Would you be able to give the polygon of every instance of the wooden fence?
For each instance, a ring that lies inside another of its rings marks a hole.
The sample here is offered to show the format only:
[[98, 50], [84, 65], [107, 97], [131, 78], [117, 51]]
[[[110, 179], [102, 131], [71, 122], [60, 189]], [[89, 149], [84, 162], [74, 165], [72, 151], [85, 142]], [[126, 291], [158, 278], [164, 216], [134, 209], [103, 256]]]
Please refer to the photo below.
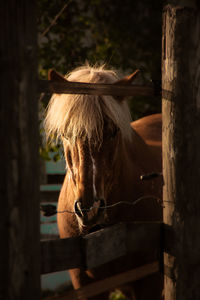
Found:
[[[200, 8], [197, 1], [179, 1], [179, 6], [170, 5], [165, 8], [163, 16], [163, 54], [162, 61], [164, 94], [163, 95], [163, 164], [164, 186], [164, 224], [118, 224], [114, 226], [81, 238], [53, 241], [39, 242], [39, 221], [38, 216], [39, 204], [38, 163], [37, 155], [38, 151], [36, 88], [37, 83], [36, 74], [36, 25], [35, 4], [34, 0], [27, 5], [27, 1], [1, 1], [0, 13], [1, 27], [1, 66], [2, 64], [0, 113], [1, 167], [0, 182], [1, 203], [0, 234], [4, 244], [0, 249], [0, 281], [1, 285], [0, 294], [1, 299], [16, 300], [33, 300], [40, 299], [39, 274], [45, 272], [54, 271], [64, 267], [83, 266], [88, 267], [95, 266], [113, 259], [131, 251], [145, 249], [152, 244], [158, 251], [164, 251], [165, 295], [165, 300], [200, 300], [199, 280], [200, 276], [199, 260], [200, 246], [200, 186], [199, 182], [200, 176], [200, 95], [199, 90], [200, 82], [199, 69], [200, 53], [199, 49], [200, 23]], [[88, 93], [108, 94], [113, 93], [118, 95], [127, 94], [135, 95], [142, 89], [135, 87], [128, 88], [116, 87], [111, 91], [109, 86], [104, 85], [97, 87], [84, 85], [79, 87], [79, 92]], [[102, 285], [110, 287], [110, 281], [108, 280], [84, 288], [71, 295], [70, 299], [86, 294], [92, 296], [94, 289], [102, 292]], [[107, 240], [108, 247], [114, 251], [109, 251], [109, 257], [95, 253], [97, 249], [94, 242], [101, 246], [102, 238]], [[149, 273], [151, 267], [157, 273], [159, 264], [156, 262], [138, 270], [141, 277]], [[44, 82], [39, 84], [39, 90], [48, 88], [55, 90], [57, 84]], [[74, 92], [73, 87], [68, 85], [59, 84], [59, 92]], [[69, 246], [77, 250], [77, 258], [70, 254]], [[134, 270], [129, 273], [130, 279], [134, 280], [136, 272]], [[114, 277], [114, 283], [120, 282], [118, 277]], [[41, 268], [39, 258], [41, 253], [42, 260]], [[141, 88], [148, 94], [150, 90]], [[15, 26], [10, 22], [11, 16]], [[123, 281], [124, 273], [119, 279]], [[51, 260], [53, 256], [57, 261]]]
[[[84, 295], [86, 297], [94, 296], [126, 283], [141, 279], [146, 276], [162, 270], [162, 255], [164, 244], [166, 244], [166, 237], [163, 236], [163, 224], [158, 222], [154, 223], [149, 222], [147, 223], [120, 223], [87, 235], [71, 238], [59, 240], [51, 231], [49, 234], [42, 234], [41, 238], [47, 240], [41, 240], [41, 274], [47, 274], [52, 272], [56, 272], [74, 268], [88, 269], [97, 267], [128, 254], [134, 257], [134, 253], [141, 252], [144, 256], [148, 255], [148, 252], [153, 250], [157, 252], [157, 261], [152, 263], [105, 279], [94, 283], [75, 291], [71, 291], [56, 298], [52, 297], [47, 299], [76, 299]], [[56, 204], [59, 191], [51, 189], [52, 185], [47, 183], [52, 182], [52, 177], [58, 179], [55, 173], [52, 175], [47, 174], [48, 179], [46, 185], [42, 186], [41, 191], [41, 204]], [[56, 226], [56, 221], [50, 224]], [[48, 218], [44, 224], [48, 225]], [[49, 221], [52, 222], [52, 216]]]
[[178, 1], [178, 5], [170, 5], [166, 6], [163, 12], [163, 26], [162, 81], [163, 79], [162, 87], [169, 92], [170, 97], [167, 100], [163, 94], [162, 108], [163, 112], [163, 169], [164, 185], [163, 190], [164, 222], [175, 232], [174, 255], [164, 252], [164, 265], [171, 270], [171, 276], [165, 276], [165, 300], [176, 300], [200, 299], [200, 287], [199, 283], [200, 273], [199, 263], [200, 259], [200, 183], [200, 88], [200, 38], [200, 10], [199, 1], [190, 1]]
[[40, 80], [38, 82], [38, 92], [54, 93], [55, 92], [59, 94], [75, 94], [79, 93], [80, 94], [103, 95], [129, 96], [151, 96], [155, 95], [156, 92], [157, 94], [157, 87], [156, 90], [153, 86], [135, 85], [130, 86], [124, 85], [120, 85], [92, 83], [90, 83], [70, 82], [66, 80], [66, 84], [65, 82], [60, 82]]
[[41, 241], [41, 258], [42, 256], [41, 271], [42, 274], [80, 267], [86, 269], [94, 268], [131, 252], [132, 253], [140, 251], [145, 253], [156, 248], [159, 256], [161, 250], [160, 245], [161, 223], [120, 223], [87, 235], [64, 239]]
[[162, 259], [161, 238], [162, 224], [158, 223], [120, 223], [112, 226], [87, 235], [65, 239], [41, 241], [41, 274], [49, 273], [59, 271], [75, 268], [91, 269], [100, 266], [113, 260], [128, 254], [141, 253], [145, 256], [152, 250], [157, 251], [157, 256], [158, 260], [149, 264], [143, 266], [105, 279], [75, 291], [65, 294], [66, 299], [75, 299], [83, 296], [88, 297], [93, 296], [111, 289], [119, 285], [141, 279], [152, 274], [160, 271], [160, 264], [162, 264]]

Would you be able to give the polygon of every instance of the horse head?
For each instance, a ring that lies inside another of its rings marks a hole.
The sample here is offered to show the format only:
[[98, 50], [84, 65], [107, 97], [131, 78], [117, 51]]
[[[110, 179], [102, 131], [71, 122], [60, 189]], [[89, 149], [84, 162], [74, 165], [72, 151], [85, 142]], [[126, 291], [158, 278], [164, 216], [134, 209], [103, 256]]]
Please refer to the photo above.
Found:
[[[125, 101], [120, 97], [89, 95], [78, 95], [54, 94], [48, 106], [45, 123], [48, 136], [56, 135], [62, 139], [67, 167], [67, 173], [66, 177], [68, 194], [70, 199], [65, 200], [69, 202], [68, 207], [73, 210], [80, 226], [89, 226], [106, 223], [106, 212], [107, 200], [111, 192], [118, 183], [120, 170], [120, 165], [122, 162], [122, 150], [121, 146], [124, 139], [129, 139], [133, 132], [130, 126], [131, 119], [129, 110]], [[132, 83], [139, 70], [120, 80], [118, 80], [114, 71], [107, 71], [102, 68], [92, 68], [87, 66], [74, 71], [66, 77], [51, 69], [49, 73], [49, 80], [66, 82], [68, 81], [94, 83], [110, 83], [114, 85], [119, 84], [123, 85]]]

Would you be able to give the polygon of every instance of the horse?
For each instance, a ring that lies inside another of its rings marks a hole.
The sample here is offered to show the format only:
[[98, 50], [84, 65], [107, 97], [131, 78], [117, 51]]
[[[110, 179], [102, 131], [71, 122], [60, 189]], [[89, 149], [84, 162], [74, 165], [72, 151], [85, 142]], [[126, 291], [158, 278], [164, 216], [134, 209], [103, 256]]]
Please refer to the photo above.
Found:
[[[161, 114], [156, 114], [144, 117], [136, 121], [132, 122], [130, 111], [124, 97], [71, 94], [53, 94], [47, 108], [45, 120], [45, 127], [47, 138], [56, 137], [62, 140], [67, 168], [67, 171], [58, 200], [58, 211], [68, 210], [75, 213], [66, 213], [58, 214], [57, 219], [60, 238], [65, 238], [87, 234], [96, 230], [119, 222], [140, 221], [162, 221], [162, 206], [158, 200], [162, 198], [162, 181], [159, 177], [149, 181], [141, 181], [139, 176], [155, 171], [160, 173], [162, 168], [161, 137], [161, 127], [162, 121]], [[75, 269], [69, 270], [74, 289], [77, 289], [89, 283], [142, 265], [157, 258], [154, 252], [143, 258], [139, 253], [135, 256], [124, 257], [101, 267], [90, 270]], [[104, 66], [94, 67], [87, 65], [74, 70], [64, 77], [53, 69], [49, 71], [49, 80], [64, 82], [69, 81], [91, 83], [107, 83], [115, 85], [130, 85], [137, 75], [137, 71], [130, 75], [120, 79], [114, 70], [106, 70]], [[140, 300], [149, 299], [157, 300], [162, 298], [162, 276], [158, 273], [133, 283], [132, 299]], [[138, 198], [144, 199], [132, 206], [123, 205], [124, 200], [132, 203], [137, 202]], [[90, 299], [108, 299], [107, 293]], [[106, 207], [114, 205], [111, 210]], [[114, 206], [117, 202], [122, 204]]]

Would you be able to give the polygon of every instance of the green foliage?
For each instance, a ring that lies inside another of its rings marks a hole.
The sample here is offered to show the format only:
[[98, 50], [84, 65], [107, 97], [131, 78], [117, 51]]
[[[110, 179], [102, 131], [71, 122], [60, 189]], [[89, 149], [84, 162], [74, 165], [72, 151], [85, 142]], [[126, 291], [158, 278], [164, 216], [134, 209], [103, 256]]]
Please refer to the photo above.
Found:
[[45, 145], [41, 146], [39, 150], [40, 155], [44, 160], [48, 161], [53, 160], [55, 162], [56, 162], [60, 159], [61, 153], [61, 146], [56, 144], [57, 145], [50, 145], [52, 146]]
[[113, 292], [109, 295], [109, 300], [128, 300], [120, 290], [116, 290]]
[[[113, 1], [109, 0], [70, 0], [66, 1], [60, 0], [38, 0], [38, 30], [39, 34], [38, 38], [39, 50], [39, 74], [41, 78], [46, 79], [48, 68], [54, 68], [63, 74], [67, 73], [76, 67], [82, 65], [87, 61], [92, 64], [101, 63], [105, 63], [108, 68], [114, 68], [126, 74], [133, 72], [137, 68], [142, 69], [141, 76], [142, 82], [149, 82], [150, 79], [160, 79], [161, 43], [161, 25], [162, 1], [158, 0], [117, 0]], [[134, 119], [150, 113], [160, 111], [160, 97], [150, 99], [140, 98], [129, 101], [132, 113]], [[69, 3], [60, 16], [53, 22], [65, 4]], [[46, 28], [49, 28], [45, 34]]]
[[66, 8], [55, 23], [42, 39], [41, 34], [48, 28], [65, 3], [61, 0], [55, 0], [51, 1], [43, 0], [38, 0], [39, 9], [38, 24], [39, 34], [39, 49], [40, 73], [43, 78], [48, 68], [53, 67], [59, 71], [65, 73], [77, 66], [82, 64], [87, 60], [92, 63], [101, 62], [118, 69], [127, 70], [133, 70], [138, 67], [143, 69], [148, 76], [153, 77], [160, 75], [160, 58], [161, 36], [161, 1], [157, 0], [151, 1], [145, 0], [141, 1], [137, 0], [117, 0], [113, 1], [105, 0], [101, 0], [69, 1]]

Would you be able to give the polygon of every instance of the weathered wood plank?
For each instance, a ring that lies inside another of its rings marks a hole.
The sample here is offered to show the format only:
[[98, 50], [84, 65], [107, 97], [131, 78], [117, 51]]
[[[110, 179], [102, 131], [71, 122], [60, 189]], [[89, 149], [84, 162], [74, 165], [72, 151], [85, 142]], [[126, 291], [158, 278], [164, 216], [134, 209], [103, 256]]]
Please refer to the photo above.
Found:
[[81, 241], [82, 243], [81, 237], [73, 237], [75, 238], [61, 239], [45, 241], [41, 241], [41, 261], [42, 259], [41, 268], [41, 272], [42, 274], [54, 272], [58, 271], [62, 271], [68, 269], [79, 267], [82, 265], [83, 261], [81, 247]]
[[136, 268], [135, 269], [112, 276], [103, 280], [98, 281], [79, 289], [70, 291], [59, 296], [45, 298], [45, 300], [65, 300], [67, 299], [74, 300], [92, 297], [102, 293], [113, 289], [124, 284], [145, 278], [145, 277], [155, 273], [159, 272], [159, 262], [155, 261], [155, 262]]
[[[73, 268], [81, 267], [87, 269], [96, 267], [122, 256], [128, 253], [142, 251], [147, 253], [152, 250], [160, 251], [160, 235], [161, 223], [131, 223], [125, 224], [121, 223], [85, 236], [72, 239], [65, 239], [53, 241], [41, 241], [41, 258], [42, 264], [41, 269], [41, 273], [51, 272]], [[76, 252], [77, 258], [74, 256]]]
[[159, 222], [157, 223], [145, 223], [147, 224], [136, 223], [118, 224], [113, 226], [88, 235], [84, 237], [85, 244], [86, 250], [86, 265], [88, 269], [101, 265], [117, 258], [126, 254], [130, 252], [134, 253], [140, 251], [147, 252], [157, 248], [158, 252], [160, 248], [160, 236], [161, 232], [160, 231], [161, 227]]
[[82, 94], [101, 95], [105, 95], [128, 96], [152, 96], [155, 94], [154, 89], [155, 88], [151, 86], [131, 85], [133, 86], [106, 84], [90, 83], [68, 82], [66, 80], [66, 83], [58, 82], [43, 80], [39, 80], [38, 83], [38, 91], [39, 93], [44, 92], [48, 93], [69, 94]]
[[127, 251], [125, 242], [127, 235], [126, 228], [125, 224], [117, 224], [110, 228], [106, 228], [90, 234], [83, 237], [84, 242], [85, 252], [86, 269], [90, 269], [96, 267], [97, 265], [101, 265], [121, 256], [125, 255]]
[[40, 252], [39, 243], [39, 172], [38, 149], [39, 139], [38, 116], [38, 107], [36, 89], [37, 72], [36, 25], [36, 1], [16, 0], [10, 0], [6, 1], [0, 1], [0, 33], [1, 37], [0, 48], [1, 81], [0, 98], [0, 138], [1, 142], [0, 153], [0, 197], [1, 201], [0, 220], [0, 235], [3, 242], [0, 248], [0, 299], [13, 300], [35, 300], [40, 298], [40, 265], [39, 256]]
[[115, 288], [124, 284], [138, 280], [155, 273], [159, 271], [159, 263], [157, 262], [153, 262], [153, 263], [136, 268], [135, 269], [124, 272], [94, 283], [84, 287], [77, 290], [75, 290], [68, 294], [69, 299], [72, 299], [71, 296], [75, 296], [74, 299], [81, 299], [98, 295], [99, 294]]
[[164, 214], [164, 223], [168, 225], [168, 236], [165, 241], [172, 244], [174, 240], [173, 250], [168, 244], [164, 256], [165, 272], [169, 275], [165, 277], [165, 300], [171, 300], [200, 299], [200, 290], [199, 286], [200, 270], [199, 266], [200, 252], [200, 203], [199, 199], [200, 191], [200, 110], [200, 62], [200, 45], [199, 41], [200, 33], [200, 8], [196, 1], [178, 1], [178, 7], [172, 4], [165, 7], [163, 17], [163, 44], [162, 67], [162, 88], [170, 92], [171, 98], [167, 100], [164, 94], [162, 107], [163, 113], [163, 171], [164, 183], [163, 192]]
[[146, 251], [150, 251], [154, 249], [161, 251], [161, 239], [162, 241], [161, 235], [163, 235], [162, 228], [162, 224], [159, 222], [149, 222], [145, 223], [126, 223], [127, 229], [126, 247], [128, 252]]
[[58, 240], [59, 239], [59, 235], [57, 234], [40, 234], [40, 239], [41, 241], [54, 240]]

